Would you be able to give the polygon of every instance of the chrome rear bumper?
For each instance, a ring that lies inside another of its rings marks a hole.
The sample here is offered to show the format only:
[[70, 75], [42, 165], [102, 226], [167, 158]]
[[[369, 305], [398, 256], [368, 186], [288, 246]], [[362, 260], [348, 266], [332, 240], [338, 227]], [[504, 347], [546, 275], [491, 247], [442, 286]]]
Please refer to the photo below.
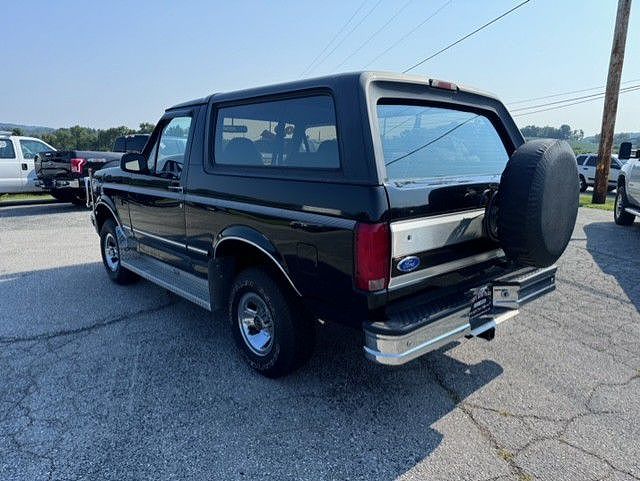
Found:
[[[434, 309], [426, 308], [410, 308], [397, 314], [387, 323], [376, 323], [365, 325], [364, 329], [365, 339], [364, 349], [365, 357], [374, 362], [387, 365], [401, 365], [449, 343], [461, 337], [482, 337], [491, 339], [497, 325], [517, 315], [519, 307], [555, 289], [555, 280], [556, 266], [534, 271], [522, 276], [506, 276], [491, 282], [493, 307], [488, 313], [477, 318], [471, 319], [471, 301], [448, 306], [444, 305]], [[419, 326], [408, 330], [402, 326]], [[399, 328], [386, 329], [390, 324]]]

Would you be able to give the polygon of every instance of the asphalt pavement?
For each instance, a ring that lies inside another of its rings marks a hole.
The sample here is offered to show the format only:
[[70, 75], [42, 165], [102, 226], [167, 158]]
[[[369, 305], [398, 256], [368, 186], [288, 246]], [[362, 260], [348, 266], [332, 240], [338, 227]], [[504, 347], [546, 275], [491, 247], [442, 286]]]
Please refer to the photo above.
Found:
[[452, 344], [399, 368], [376, 366], [363, 358], [359, 333], [329, 323], [319, 329], [316, 353], [305, 367], [286, 378], [271, 381], [252, 372], [237, 355], [224, 321], [144, 280], [127, 288], [110, 283], [102, 268], [97, 240], [86, 211], [63, 204], [0, 207], [0, 480], [324, 480], [602, 480], [623, 481], [640, 479], [640, 222], [629, 228], [614, 225], [611, 213], [582, 208], [570, 246], [559, 263], [558, 291], [523, 308], [519, 316], [501, 325], [494, 341], [472, 340]]

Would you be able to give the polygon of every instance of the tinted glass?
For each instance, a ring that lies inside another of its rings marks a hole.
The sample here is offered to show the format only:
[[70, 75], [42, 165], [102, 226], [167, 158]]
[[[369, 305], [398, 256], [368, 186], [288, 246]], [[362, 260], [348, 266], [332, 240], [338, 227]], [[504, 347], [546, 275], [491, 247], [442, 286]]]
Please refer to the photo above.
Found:
[[8, 139], [0, 139], [0, 159], [11, 159], [15, 158], [15, 154], [13, 146], [12, 141]]
[[214, 152], [215, 163], [226, 165], [237, 165], [269, 168], [274, 167], [305, 168], [338, 168], [340, 164], [339, 157], [334, 105], [331, 97], [324, 95], [259, 103], [219, 108], [217, 115]]
[[20, 144], [22, 151], [23, 157], [29, 159], [33, 159], [39, 153], [44, 152], [48, 152], [53, 150], [52, 148], [40, 141], [32, 140], [21, 139]]
[[597, 164], [597, 157], [595, 156], [589, 156], [585, 165], [590, 166], [596, 166]]
[[576, 157], [576, 161], [578, 165], [582, 165], [587, 156], [585, 155], [579, 155]]
[[508, 154], [501, 139], [489, 119], [479, 114], [438, 107], [390, 104], [379, 104], [377, 110], [381, 140], [388, 179], [398, 181], [456, 176], [495, 175], [501, 174], [508, 160]]
[[136, 135], [127, 139], [126, 146], [127, 151], [132, 152], [142, 152], [145, 146], [149, 136], [140, 135]]
[[126, 150], [126, 142], [125, 137], [119, 137], [115, 139], [113, 151], [116, 152], [125, 152]]
[[159, 175], [170, 178], [179, 179], [181, 175], [186, 147], [191, 125], [191, 117], [177, 117], [172, 119], [163, 129], [159, 140], [156, 144], [152, 153], [153, 157], [157, 155], [155, 163], [155, 172]]

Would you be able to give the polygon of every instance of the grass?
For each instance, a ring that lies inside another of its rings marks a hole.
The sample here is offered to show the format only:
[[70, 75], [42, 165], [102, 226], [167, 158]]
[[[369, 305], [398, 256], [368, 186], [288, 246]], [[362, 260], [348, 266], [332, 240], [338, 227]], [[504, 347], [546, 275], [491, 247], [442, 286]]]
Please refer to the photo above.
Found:
[[20, 193], [18, 194], [0, 194], [0, 204], [4, 202], [11, 202], [34, 201], [49, 201], [55, 199], [48, 194], [32, 193]]
[[614, 211], [614, 197], [608, 196], [604, 204], [592, 204], [592, 193], [580, 193], [579, 206], [582, 207], [591, 208], [603, 210], [608, 211]]

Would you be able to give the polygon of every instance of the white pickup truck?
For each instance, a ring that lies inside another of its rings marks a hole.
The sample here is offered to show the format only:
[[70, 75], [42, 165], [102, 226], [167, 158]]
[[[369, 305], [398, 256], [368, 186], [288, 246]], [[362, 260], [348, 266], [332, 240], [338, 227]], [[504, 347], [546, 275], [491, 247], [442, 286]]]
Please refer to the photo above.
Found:
[[12, 135], [12, 132], [0, 132], [0, 194], [7, 193], [43, 192], [42, 188], [36, 186], [37, 177], [35, 172], [34, 159], [36, 155], [42, 152], [55, 151], [53, 147], [39, 139], [31, 137]]
[[621, 151], [620, 158], [627, 161], [619, 171], [619, 175], [617, 179], [617, 194], [615, 199], [614, 216], [615, 223], [619, 225], [629, 225], [633, 224], [635, 217], [640, 216], [640, 148], [631, 156], [630, 144], [625, 155], [621, 154], [624, 150], [621, 146]]
[[[596, 169], [598, 162], [598, 154], [581, 154], [576, 157], [580, 189], [581, 192], [585, 192], [588, 187], [593, 187], [595, 183]], [[609, 192], [617, 187], [617, 180], [620, 174], [620, 169], [622, 168], [623, 162], [615, 156], [611, 156], [610, 163], [610, 169], [608, 187]]]

